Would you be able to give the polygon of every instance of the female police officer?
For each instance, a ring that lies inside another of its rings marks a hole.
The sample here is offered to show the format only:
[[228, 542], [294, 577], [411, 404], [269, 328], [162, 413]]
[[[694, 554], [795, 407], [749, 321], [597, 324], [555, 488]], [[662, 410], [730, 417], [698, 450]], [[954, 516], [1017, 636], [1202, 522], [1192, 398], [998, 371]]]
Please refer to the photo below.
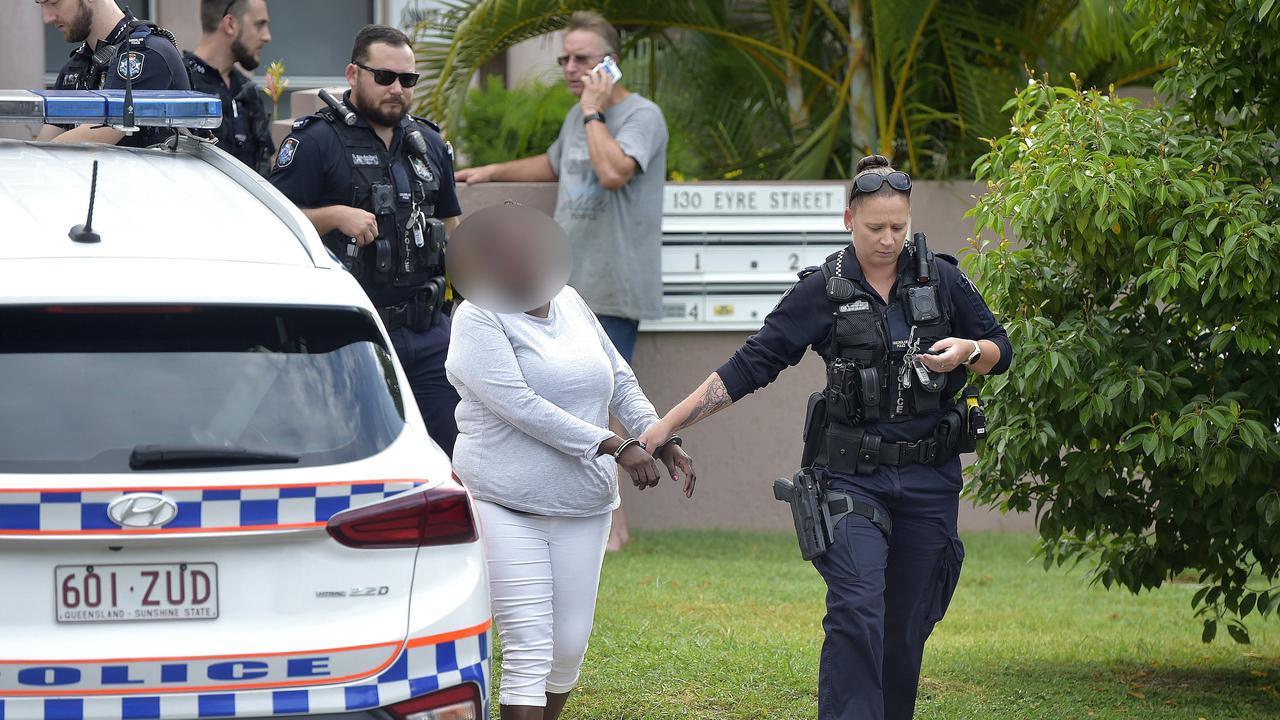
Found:
[[1008, 368], [1013, 352], [1006, 333], [951, 256], [929, 254], [922, 235], [908, 243], [911, 179], [878, 154], [859, 161], [844, 219], [852, 238], [851, 246], [829, 257], [824, 267], [806, 271], [745, 345], [642, 438], [650, 448], [773, 381], [782, 370], [799, 362], [810, 346], [827, 361], [826, 418], [814, 434], [819, 440], [815, 464], [824, 469], [831, 497], [849, 496], [848, 511], [833, 528], [828, 550], [813, 561], [828, 585], [825, 639], [820, 660], [819, 715], [822, 720], [898, 720], [912, 717], [925, 640], [946, 609], [958, 578], [964, 551], [955, 529], [962, 478], [957, 448], [966, 429], [954, 400], [969, 373], [1000, 373]]

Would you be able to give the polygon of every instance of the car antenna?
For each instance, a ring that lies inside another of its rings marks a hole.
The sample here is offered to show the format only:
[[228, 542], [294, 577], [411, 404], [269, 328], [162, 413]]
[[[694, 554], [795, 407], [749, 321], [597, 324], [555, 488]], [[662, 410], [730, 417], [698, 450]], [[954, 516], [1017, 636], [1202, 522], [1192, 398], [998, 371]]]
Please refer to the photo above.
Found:
[[[126, 52], [125, 61], [125, 76], [124, 101], [122, 129], [126, 132], [130, 133], [140, 130], [135, 125], [135, 112], [132, 83], [132, 77], [133, 73], [129, 65], [129, 54]], [[119, 68], [117, 63], [117, 72], [119, 72]]]
[[98, 172], [98, 161], [94, 160], [93, 164], [91, 186], [87, 218], [85, 224], [74, 226], [69, 233], [70, 240], [81, 243], [97, 243], [101, 241], [100, 235], [92, 229], [92, 222], [96, 192], [96, 184]]

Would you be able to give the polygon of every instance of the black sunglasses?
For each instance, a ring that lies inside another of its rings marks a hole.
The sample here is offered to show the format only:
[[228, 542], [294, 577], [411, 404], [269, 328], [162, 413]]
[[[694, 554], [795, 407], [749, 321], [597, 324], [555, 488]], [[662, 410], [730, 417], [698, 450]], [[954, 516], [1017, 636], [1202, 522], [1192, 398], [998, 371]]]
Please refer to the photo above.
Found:
[[884, 175], [872, 172], [867, 172], [857, 177], [850, 195], [850, 202], [859, 194], [869, 194], [877, 192], [886, 182], [895, 190], [909, 195], [912, 186], [910, 176], [903, 171], [895, 171]]
[[232, 9], [236, 4], [239, 0], [230, 0], [226, 5], [220, 17], [224, 17], [229, 14]]
[[420, 75], [415, 72], [398, 73], [390, 70], [372, 68], [360, 63], [353, 63], [358, 67], [372, 73], [376, 83], [383, 86], [390, 86], [398, 79], [403, 88], [411, 88], [418, 82]]

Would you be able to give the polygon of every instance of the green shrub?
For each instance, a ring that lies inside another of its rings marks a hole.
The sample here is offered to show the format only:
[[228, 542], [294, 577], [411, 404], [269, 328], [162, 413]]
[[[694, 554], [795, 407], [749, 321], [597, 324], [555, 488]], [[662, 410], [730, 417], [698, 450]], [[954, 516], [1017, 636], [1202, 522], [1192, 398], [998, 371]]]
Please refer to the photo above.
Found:
[[1090, 558], [1098, 581], [1140, 592], [1192, 571], [1203, 585], [1191, 599], [1209, 641], [1221, 622], [1239, 643], [1250, 639], [1242, 620], [1257, 615], [1274, 618], [1280, 606], [1280, 381], [1276, 366], [1280, 340], [1280, 160], [1275, 129], [1280, 123], [1280, 9], [1273, 0], [1133, 0], [1154, 18], [1146, 42], [1178, 62], [1156, 89], [1174, 104], [1150, 109], [1092, 91], [1033, 83], [1010, 102], [1013, 132], [995, 140], [974, 171], [992, 190], [977, 203], [975, 232], [1009, 233], [1026, 246], [1002, 245], [971, 260], [1019, 352], [1011, 372], [986, 383], [994, 402], [988, 447], [975, 469], [976, 496], [982, 500], [1036, 513], [1046, 565]]
[[461, 150], [469, 166], [508, 161], [545, 152], [557, 136], [566, 115], [577, 100], [563, 84], [549, 85], [535, 81], [508, 90], [500, 78], [490, 77], [485, 87], [473, 89], [469, 94], [462, 112], [464, 127], [456, 136]]

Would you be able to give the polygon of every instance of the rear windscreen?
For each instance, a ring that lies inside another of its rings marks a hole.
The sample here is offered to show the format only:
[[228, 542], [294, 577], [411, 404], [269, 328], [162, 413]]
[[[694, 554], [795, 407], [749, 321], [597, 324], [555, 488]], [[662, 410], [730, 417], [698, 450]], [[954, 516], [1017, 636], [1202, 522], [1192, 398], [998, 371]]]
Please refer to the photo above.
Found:
[[130, 458], [138, 448], [235, 449], [297, 458], [288, 467], [334, 464], [366, 458], [386, 448], [404, 428], [403, 404], [389, 352], [374, 321], [360, 310], [262, 307], [76, 307], [0, 307], [0, 472], [43, 473], [131, 472]]

